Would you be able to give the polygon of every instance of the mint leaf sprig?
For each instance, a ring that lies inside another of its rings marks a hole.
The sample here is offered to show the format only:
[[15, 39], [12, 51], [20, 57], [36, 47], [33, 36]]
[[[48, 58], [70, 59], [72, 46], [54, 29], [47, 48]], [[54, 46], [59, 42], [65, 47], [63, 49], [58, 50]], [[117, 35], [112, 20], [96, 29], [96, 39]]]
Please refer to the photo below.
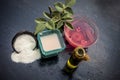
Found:
[[61, 3], [63, 2], [58, 2], [54, 3], [54, 8], [50, 7], [48, 7], [49, 11], [49, 13], [47, 12], [43, 12], [43, 14], [45, 18], [36, 18], [35, 20], [36, 24], [35, 33], [34, 32], [35, 35], [39, 32], [43, 31], [45, 29], [55, 30], [56, 29], [60, 29], [60, 30], [64, 28], [61, 28], [65, 25], [71, 29], [73, 29], [73, 27], [71, 23], [71, 21], [73, 21], [72, 15], [73, 17], [73, 11], [71, 7], [76, 3], [76, 0], [65, 0], [65, 4]]

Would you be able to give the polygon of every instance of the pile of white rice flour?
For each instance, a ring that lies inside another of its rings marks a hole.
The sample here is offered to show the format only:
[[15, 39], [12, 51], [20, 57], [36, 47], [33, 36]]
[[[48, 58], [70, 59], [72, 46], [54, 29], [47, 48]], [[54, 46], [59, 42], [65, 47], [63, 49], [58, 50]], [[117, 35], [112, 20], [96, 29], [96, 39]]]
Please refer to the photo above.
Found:
[[40, 49], [34, 49], [36, 45], [36, 41], [35, 40], [31, 35], [25, 34], [23, 35], [21, 35], [17, 37], [15, 41], [13, 47], [14, 45], [15, 50], [19, 52], [20, 53], [13, 52], [11, 55], [12, 62], [13, 61], [17, 63], [31, 63], [41, 58], [41, 56], [39, 50]]

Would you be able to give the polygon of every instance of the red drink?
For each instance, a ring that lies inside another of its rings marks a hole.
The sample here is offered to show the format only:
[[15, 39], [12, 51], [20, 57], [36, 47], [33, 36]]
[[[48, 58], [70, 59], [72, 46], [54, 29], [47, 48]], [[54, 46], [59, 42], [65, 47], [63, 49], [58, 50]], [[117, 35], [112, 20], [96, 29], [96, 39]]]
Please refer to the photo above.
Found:
[[72, 23], [72, 24], [74, 28], [75, 29], [71, 30], [67, 27], [65, 25], [64, 30], [66, 40], [70, 43], [68, 44], [70, 44], [74, 47], [78, 47], [79, 46], [84, 47], [84, 48], [89, 46], [93, 44], [97, 39], [97, 32], [96, 25], [92, 22], [84, 18], [75, 18], [75, 19]]

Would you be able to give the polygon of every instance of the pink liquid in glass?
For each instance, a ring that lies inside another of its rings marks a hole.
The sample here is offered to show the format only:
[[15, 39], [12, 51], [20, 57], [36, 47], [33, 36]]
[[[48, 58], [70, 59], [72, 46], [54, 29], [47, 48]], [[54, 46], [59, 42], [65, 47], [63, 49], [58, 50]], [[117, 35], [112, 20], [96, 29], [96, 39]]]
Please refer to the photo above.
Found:
[[87, 47], [93, 44], [97, 39], [97, 32], [96, 25], [89, 21], [85, 19], [80, 18], [82, 19], [79, 18], [77, 19], [75, 19], [72, 23], [72, 24], [74, 28], [75, 29], [71, 30], [67, 27], [65, 25], [64, 30], [66, 40], [70, 43], [68, 44], [70, 44], [74, 47], [78, 47], [79, 46], [83, 47]]

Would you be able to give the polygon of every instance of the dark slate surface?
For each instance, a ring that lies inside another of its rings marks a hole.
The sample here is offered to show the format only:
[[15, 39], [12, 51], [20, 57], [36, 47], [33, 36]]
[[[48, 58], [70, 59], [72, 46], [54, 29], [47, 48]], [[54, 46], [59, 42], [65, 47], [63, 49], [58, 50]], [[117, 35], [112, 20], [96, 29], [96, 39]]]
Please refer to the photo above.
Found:
[[99, 29], [99, 38], [96, 44], [89, 47], [88, 52], [88, 53], [91, 58], [92, 59], [88, 62], [82, 62], [77, 70], [73, 75], [72, 77], [62, 74], [61, 70], [65, 64], [65, 63], [69, 57], [69, 54], [66, 52], [60, 53], [58, 57], [45, 61], [37, 61], [33, 63], [29, 64], [17, 64], [11, 61], [10, 54], [11, 56], [12, 49], [11, 45], [11, 41], [14, 35], [18, 32], [23, 30], [34, 31], [35, 22], [34, 21], [35, 18], [41, 16], [43, 11], [48, 11], [47, 6], [52, 5], [52, 3], [58, 0], [0, 0], [0, 80], [120, 80], [120, 69], [119, 71], [120, 65], [120, 45], [120, 0], [77, 0], [77, 4], [73, 7], [74, 13], [82, 16], [86, 16], [94, 20], [96, 23]]

